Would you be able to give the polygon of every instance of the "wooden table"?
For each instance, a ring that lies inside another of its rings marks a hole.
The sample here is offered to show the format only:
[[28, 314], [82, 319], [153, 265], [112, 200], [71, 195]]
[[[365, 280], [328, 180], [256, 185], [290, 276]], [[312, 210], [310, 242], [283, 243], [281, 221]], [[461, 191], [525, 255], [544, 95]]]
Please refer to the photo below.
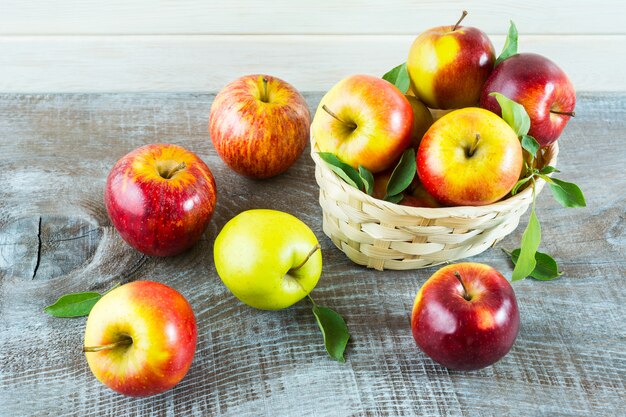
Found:
[[[626, 290], [625, 229], [626, 95], [622, 94], [580, 94], [575, 118], [561, 137], [560, 177], [580, 184], [589, 202], [586, 209], [562, 209], [545, 190], [540, 196], [537, 211], [543, 227], [543, 250], [557, 258], [565, 275], [552, 283], [526, 280], [514, 284], [521, 312], [522, 329], [511, 352], [494, 366], [475, 372], [452, 372], [436, 364], [416, 348], [408, 325], [415, 293], [436, 268], [405, 272], [380, 272], [355, 266], [323, 235], [313, 164], [306, 152], [287, 173], [269, 181], [251, 181], [228, 170], [215, 153], [205, 128], [214, 94], [102, 94], [0, 95], [0, 415], [101, 416], [169, 415], [280, 416], [410, 416], [414, 415], [613, 416], [626, 414]], [[85, 319], [55, 319], [41, 311], [63, 293], [108, 288], [115, 283], [140, 279], [159, 280], [176, 288], [188, 298], [197, 315], [199, 338], [194, 362], [186, 378], [171, 391], [148, 399], [123, 398], [94, 379], [81, 352]], [[345, 316], [352, 335], [343, 365], [332, 361], [325, 354], [319, 332], [306, 301], [282, 312], [255, 311], [236, 300], [217, 278], [212, 259], [212, 241], [225, 222], [243, 210], [261, 207], [284, 210], [297, 216], [314, 229], [323, 247], [324, 271], [314, 294], [318, 302], [333, 307]], [[186, 254], [166, 259], [146, 258], [125, 244], [113, 229], [102, 202], [106, 175], [117, 159], [139, 145], [170, 141], [192, 149], [208, 163], [216, 178], [219, 193], [217, 211], [204, 239]], [[511, 264], [497, 247], [471, 259], [491, 264], [510, 278]], [[527, 216], [520, 227], [499, 245], [511, 249], [518, 244]], [[321, 93], [305, 94], [312, 109], [317, 106]]]

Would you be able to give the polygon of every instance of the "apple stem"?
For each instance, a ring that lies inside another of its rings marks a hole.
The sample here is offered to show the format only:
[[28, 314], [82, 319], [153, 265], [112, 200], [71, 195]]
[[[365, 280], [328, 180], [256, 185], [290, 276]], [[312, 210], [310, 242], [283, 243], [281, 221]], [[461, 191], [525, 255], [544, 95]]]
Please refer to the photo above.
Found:
[[468, 152], [468, 157], [469, 157], [473, 156], [476, 150], [478, 144], [481, 138], [479, 133], [477, 133], [475, 139]]
[[455, 276], [461, 284], [463, 289], [463, 298], [468, 301], [472, 300], [471, 299], [471, 297], [468, 292], [466, 288], [459, 272], [455, 270], [454, 274]]
[[83, 347], [83, 352], [98, 352], [103, 350], [107, 350], [122, 346], [130, 346], [133, 342], [131, 337], [126, 336], [116, 342], [104, 345], [98, 346]]
[[352, 129], [356, 129], [357, 127], [356, 123], [352, 122], [347, 122], [343, 120], [340, 118], [325, 105], [323, 105], [322, 108], [325, 111], [331, 116], [340, 122]]
[[165, 179], [171, 179], [174, 174], [181, 170], [185, 169], [187, 167], [186, 166], [185, 162], [181, 162], [181, 163], [171, 169], [167, 172], [163, 173], [161, 176]]
[[556, 114], [569, 116], [571, 117], [575, 117], [575, 113], [574, 111], [568, 112], [563, 112], [554, 110], [550, 110], [550, 113]]
[[297, 270], [301, 268], [307, 263], [310, 258], [316, 251], [321, 249], [321, 248], [320, 244], [316, 244], [309, 252], [306, 256], [304, 260], [297, 266], [291, 269], [290, 271], [292, 272]]
[[265, 77], [262, 78], [263, 86], [263, 92], [260, 98], [261, 101], [267, 103], [269, 102], [268, 95], [267, 87], [268, 83], [268, 79]]
[[458, 21], [457, 21], [452, 30], [453, 31], [455, 31], [458, 27], [459, 25], [462, 21], [468, 14], [469, 13], [465, 10], [463, 10], [462, 15]]

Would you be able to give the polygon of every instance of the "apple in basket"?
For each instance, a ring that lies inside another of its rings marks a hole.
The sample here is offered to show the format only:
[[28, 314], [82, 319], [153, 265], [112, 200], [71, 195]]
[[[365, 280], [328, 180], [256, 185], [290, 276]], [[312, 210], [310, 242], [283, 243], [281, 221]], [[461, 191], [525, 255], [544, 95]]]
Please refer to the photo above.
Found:
[[494, 68], [495, 56], [494, 47], [486, 34], [477, 28], [460, 26], [459, 24], [468, 12], [464, 12], [460, 20], [454, 25], [436, 27], [425, 31], [416, 38], [410, 49], [407, 62], [407, 68], [409, 75], [412, 89], [417, 97], [429, 107], [437, 109], [454, 109], [478, 105], [483, 85]]
[[501, 114], [501, 109], [495, 97], [489, 95], [493, 92], [498, 92], [524, 106], [530, 118], [530, 129], [528, 134], [534, 137], [541, 146], [549, 145], [558, 139], [564, 128], [574, 113], [576, 98], [574, 87], [565, 73], [554, 62], [540, 55], [532, 53], [520, 53], [507, 58], [497, 66], [485, 84], [481, 98], [481, 106], [497, 114]]
[[435, 122], [423, 137], [416, 157], [417, 171], [425, 190], [444, 205], [473, 206], [490, 204], [499, 200], [509, 193], [519, 178], [523, 164], [523, 157], [521, 144], [515, 132], [504, 120], [493, 113], [479, 108], [464, 108], [447, 114]]
[[315, 114], [311, 127], [312, 134], [320, 151], [334, 154], [342, 161], [356, 169], [360, 165], [374, 173], [381, 172], [395, 164], [404, 150], [410, 145], [413, 128], [413, 109], [404, 94], [388, 81], [368, 75], [353, 75], [342, 80], [330, 89], [322, 99]]

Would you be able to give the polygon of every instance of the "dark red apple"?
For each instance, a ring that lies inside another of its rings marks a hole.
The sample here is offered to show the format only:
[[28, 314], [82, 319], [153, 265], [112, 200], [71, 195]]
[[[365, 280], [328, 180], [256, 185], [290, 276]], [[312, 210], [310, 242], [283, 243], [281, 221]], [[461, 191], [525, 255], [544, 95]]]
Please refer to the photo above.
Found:
[[495, 68], [485, 83], [481, 96], [481, 106], [501, 116], [501, 109], [496, 99], [488, 94], [498, 92], [524, 106], [531, 120], [529, 135], [533, 136], [541, 146], [549, 145], [558, 139], [567, 123], [574, 114], [576, 99], [574, 87], [564, 71], [549, 59], [535, 53], [519, 53], [504, 60]]
[[156, 256], [168, 256], [177, 254], [191, 247], [200, 237], [205, 230], [212, 216], [216, 202], [216, 187], [211, 171], [203, 161], [193, 153], [179, 146], [170, 144], [151, 144], [136, 149], [119, 160], [112, 169], [107, 179], [104, 199], [109, 216], [114, 226], [126, 242], [144, 254]]
[[411, 325], [416, 344], [432, 359], [450, 369], [465, 370], [477, 370], [493, 364], [505, 356], [513, 345], [519, 330], [519, 313], [515, 295], [510, 284], [498, 271], [487, 265], [476, 263], [460, 263], [443, 267], [430, 277], [417, 294], [413, 308]]

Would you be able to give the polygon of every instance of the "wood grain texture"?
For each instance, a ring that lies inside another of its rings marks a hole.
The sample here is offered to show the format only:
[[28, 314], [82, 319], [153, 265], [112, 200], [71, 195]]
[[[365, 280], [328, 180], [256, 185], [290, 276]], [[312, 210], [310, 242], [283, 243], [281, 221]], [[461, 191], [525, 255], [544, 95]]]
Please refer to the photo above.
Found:
[[[326, 91], [347, 75], [365, 73], [379, 76], [405, 60], [412, 42], [416, 35], [393, 36], [322, 36], [288, 35], [247, 36], [243, 35], [205, 36], [0, 36], [0, 92], [50, 92], [217, 91], [229, 82], [242, 75], [264, 72], [284, 79], [302, 91]], [[550, 36], [521, 34], [519, 51], [540, 53], [555, 61], [567, 73], [578, 90], [609, 91], [626, 91], [626, 55], [614, 53], [626, 49], [626, 35]], [[501, 35], [491, 37], [497, 51], [501, 50], [505, 37]]]
[[[226, 2], [199, 0], [154, 1], [150, 0], [110, 0], [106, 2], [95, 0], [31, 0], [27, 2], [16, 0], [2, 0], [0, 17], [0, 34], [21, 35], [44, 34], [263, 34], [414, 34], [427, 28], [454, 23], [463, 9], [468, 9], [467, 25], [479, 27], [491, 33], [506, 34], [509, 19], [514, 19], [523, 33], [544, 34], [625, 34], [622, 18], [626, 8], [621, 0], [600, 0], [592, 2], [581, 0], [570, 1], [566, 5], [556, 0], [532, 0], [516, 3], [491, 0], [468, 1], [388, 0], [383, 2], [374, 0], [347, 0], [340, 2], [329, 0], [304, 1], [276, 0], [269, 2], [260, 2], [253, 0], [230, 0]], [[374, 16], [377, 24], [371, 24]]]
[[[305, 153], [287, 173], [268, 181], [253, 181], [234, 174], [218, 158], [205, 131], [213, 94], [112, 94], [4, 95], [0, 95], [0, 416], [180, 416], [300, 416], [489, 416], [516, 415], [549, 416], [617, 416], [626, 410], [626, 302], [624, 280], [626, 273], [625, 180], [626, 94], [580, 94], [576, 115], [561, 139], [560, 178], [578, 183], [587, 194], [587, 209], [563, 209], [544, 191], [538, 202], [538, 215], [543, 227], [543, 249], [556, 257], [566, 275], [554, 282], [522, 281], [515, 284], [523, 326], [514, 348], [501, 362], [483, 370], [468, 373], [449, 371], [429, 360], [414, 345], [408, 320], [416, 291], [437, 268], [408, 272], [368, 270], [354, 265], [323, 235], [313, 163]], [[173, 390], [148, 399], [134, 399], [116, 395], [94, 379], [81, 352], [85, 319], [54, 319], [41, 310], [65, 292], [108, 289], [113, 283], [150, 278], [173, 286], [188, 298], [198, 318], [198, 349], [188, 376]], [[242, 210], [263, 207], [291, 212], [312, 227], [322, 245], [325, 272], [313, 294], [318, 302], [333, 307], [345, 316], [352, 335], [343, 366], [327, 358], [309, 306], [305, 301], [284, 311], [267, 312], [250, 309], [235, 299], [221, 283], [212, 263], [212, 242], [224, 223]], [[106, 175], [117, 159], [138, 146], [155, 142], [173, 142], [195, 151], [213, 169], [219, 194], [215, 216], [202, 241], [187, 253], [168, 259], [146, 258], [126, 245], [111, 226], [105, 211], [102, 196]], [[471, 259], [490, 264], [510, 277], [512, 267], [497, 247]], [[499, 245], [510, 249], [518, 244], [527, 215], [522, 225]], [[79, 245], [45, 249], [44, 243], [54, 240]], [[80, 252], [72, 260], [72, 268], [66, 268], [61, 253]], [[317, 106], [321, 93], [305, 94], [311, 109]], [[39, 271], [32, 277], [39, 251]], [[47, 279], [37, 279], [49, 265]], [[68, 227], [58, 227], [64, 217]]]

